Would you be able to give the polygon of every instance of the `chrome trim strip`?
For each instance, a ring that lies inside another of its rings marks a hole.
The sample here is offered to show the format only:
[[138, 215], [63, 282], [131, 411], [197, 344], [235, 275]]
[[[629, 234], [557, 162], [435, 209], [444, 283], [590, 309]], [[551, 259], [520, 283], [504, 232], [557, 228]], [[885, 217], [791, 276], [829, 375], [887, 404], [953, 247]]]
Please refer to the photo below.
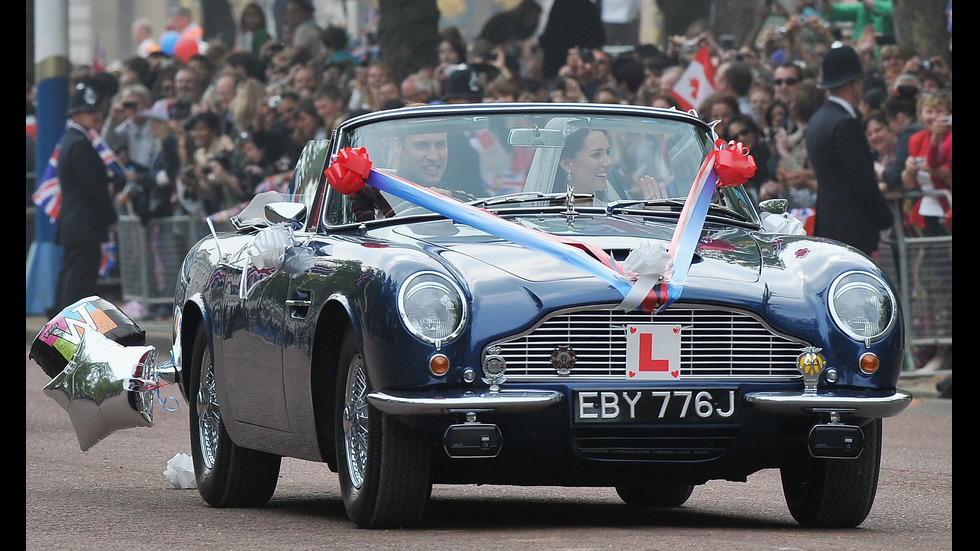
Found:
[[744, 397], [747, 403], [763, 412], [784, 415], [806, 416], [821, 413], [836, 412], [842, 414], [873, 418], [881, 418], [894, 416], [902, 412], [910, 403], [913, 397], [911, 393], [898, 388], [894, 394], [887, 396], [871, 396], [859, 393], [845, 394], [838, 392], [830, 394], [806, 394], [791, 392], [757, 392], [747, 393]]
[[407, 393], [397, 395], [385, 392], [372, 392], [367, 397], [370, 404], [384, 413], [394, 415], [440, 415], [454, 413], [481, 412], [508, 413], [532, 413], [542, 411], [563, 401], [563, 395], [556, 391], [541, 391], [508, 389], [495, 392], [476, 393], [471, 391], [448, 395], [437, 395], [414, 393]]

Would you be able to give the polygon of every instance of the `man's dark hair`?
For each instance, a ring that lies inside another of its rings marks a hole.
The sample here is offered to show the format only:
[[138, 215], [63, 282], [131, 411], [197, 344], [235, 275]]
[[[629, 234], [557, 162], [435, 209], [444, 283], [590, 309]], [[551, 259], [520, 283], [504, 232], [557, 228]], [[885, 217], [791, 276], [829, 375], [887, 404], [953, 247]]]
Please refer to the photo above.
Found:
[[119, 84], [118, 80], [112, 73], [104, 72], [92, 74], [86, 81], [95, 91], [100, 101], [100, 110], [107, 112], [112, 98], [119, 92]]
[[341, 88], [337, 84], [331, 83], [322, 83], [314, 92], [313, 97], [314, 99], [321, 98], [327, 98], [331, 100], [346, 100], [347, 96]]
[[126, 68], [133, 71], [139, 75], [140, 83], [150, 87], [152, 84], [152, 68], [148, 59], [138, 56], [132, 56], [125, 59], [122, 64]]
[[882, 105], [883, 108], [889, 118], [893, 118], [897, 113], [904, 113], [912, 120], [916, 120], [917, 115], [918, 89], [912, 86], [899, 86], [895, 91], [895, 93], [886, 99]]
[[348, 38], [346, 30], [344, 28], [331, 25], [323, 30], [321, 34], [321, 42], [328, 48], [332, 50], [339, 51], [345, 50], [348, 45]]
[[637, 92], [645, 79], [645, 69], [641, 61], [635, 56], [628, 54], [619, 54], [612, 62], [610, 69], [612, 75], [618, 83], [624, 83], [626, 88], [633, 93]]
[[737, 96], [742, 97], [747, 95], [751, 87], [753, 81], [753, 77], [751, 69], [748, 64], [741, 62], [732, 62], [725, 71], [723, 77], [729, 84]]
[[792, 103], [789, 114], [794, 118], [801, 121], [808, 121], [813, 115], [826, 101], [826, 92], [818, 88], [814, 82], [810, 80], [806, 80], [801, 82], [799, 86], [794, 93]]
[[790, 68], [794, 70], [796, 77], [797, 81], [801, 81], [804, 79], [804, 75], [802, 67], [795, 62], [791, 61], [786, 61], [779, 64], [776, 68]]
[[263, 66], [261, 62], [255, 55], [250, 52], [242, 51], [237, 51], [229, 54], [226, 58], [226, 64], [230, 67], [242, 67], [247, 77], [254, 78], [264, 83], [266, 79]]

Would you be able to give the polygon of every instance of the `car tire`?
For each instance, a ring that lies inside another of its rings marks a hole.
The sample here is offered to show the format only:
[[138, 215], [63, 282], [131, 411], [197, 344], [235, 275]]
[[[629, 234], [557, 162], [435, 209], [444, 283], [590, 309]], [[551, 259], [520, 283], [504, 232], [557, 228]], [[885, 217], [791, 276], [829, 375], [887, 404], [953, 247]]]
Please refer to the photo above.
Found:
[[370, 405], [366, 397], [372, 391], [363, 354], [353, 331], [348, 329], [339, 354], [336, 411], [336, 449], [340, 486], [344, 505], [350, 519], [360, 528], [386, 528], [411, 527], [419, 524], [432, 487], [429, 477], [431, 449], [424, 440], [410, 432], [408, 428]]
[[626, 485], [615, 486], [615, 489], [620, 498], [630, 507], [651, 507], [674, 508], [683, 505], [693, 493], [694, 485], [688, 485], [645, 483], [633, 483]]
[[791, 514], [801, 526], [815, 528], [852, 528], [861, 524], [870, 512], [875, 498], [880, 468], [882, 419], [876, 419], [863, 427], [865, 448], [857, 459], [817, 459], [804, 452], [785, 462], [780, 469], [784, 496]]
[[189, 398], [191, 447], [197, 486], [200, 494], [207, 503], [215, 507], [252, 507], [264, 505], [272, 496], [277, 484], [281, 461], [281, 456], [240, 447], [233, 443], [227, 432], [220, 413], [215, 380], [213, 358], [206, 331], [203, 327], [198, 330], [192, 351]]

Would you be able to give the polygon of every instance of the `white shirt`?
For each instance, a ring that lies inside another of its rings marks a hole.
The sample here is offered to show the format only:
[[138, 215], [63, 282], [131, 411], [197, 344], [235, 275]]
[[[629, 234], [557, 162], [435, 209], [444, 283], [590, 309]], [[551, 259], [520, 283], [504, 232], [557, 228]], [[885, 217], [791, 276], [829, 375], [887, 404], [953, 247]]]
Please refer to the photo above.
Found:
[[849, 113], [852, 118], [858, 118], [855, 110], [853, 106], [849, 102], [838, 96], [833, 95], [829, 95], [828, 99], [837, 103], [843, 107]]
[[156, 151], [156, 140], [153, 134], [151, 125], [148, 120], [144, 120], [143, 125], [137, 125], [132, 119], [128, 119], [117, 126], [114, 130], [117, 135], [125, 137], [128, 147], [129, 156], [132, 161], [146, 167], [150, 167], [154, 159]]
[[601, 19], [603, 23], [620, 24], [630, 23], [636, 20], [639, 14], [640, 6], [640, 0], [603, 0], [601, 6]]

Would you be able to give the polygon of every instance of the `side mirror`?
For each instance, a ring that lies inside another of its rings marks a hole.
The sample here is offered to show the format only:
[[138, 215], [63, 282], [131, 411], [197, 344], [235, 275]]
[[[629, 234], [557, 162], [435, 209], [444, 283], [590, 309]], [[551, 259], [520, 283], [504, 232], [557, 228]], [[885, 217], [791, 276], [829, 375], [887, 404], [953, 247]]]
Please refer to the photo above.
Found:
[[778, 215], [787, 212], [788, 208], [788, 199], [768, 199], [770, 200], [761, 201], [758, 206], [759, 206], [760, 212], [767, 212]]
[[278, 223], [287, 222], [295, 229], [299, 229], [303, 227], [307, 211], [306, 205], [300, 203], [290, 202], [273, 202], [265, 205], [264, 210], [265, 218], [274, 224]]

